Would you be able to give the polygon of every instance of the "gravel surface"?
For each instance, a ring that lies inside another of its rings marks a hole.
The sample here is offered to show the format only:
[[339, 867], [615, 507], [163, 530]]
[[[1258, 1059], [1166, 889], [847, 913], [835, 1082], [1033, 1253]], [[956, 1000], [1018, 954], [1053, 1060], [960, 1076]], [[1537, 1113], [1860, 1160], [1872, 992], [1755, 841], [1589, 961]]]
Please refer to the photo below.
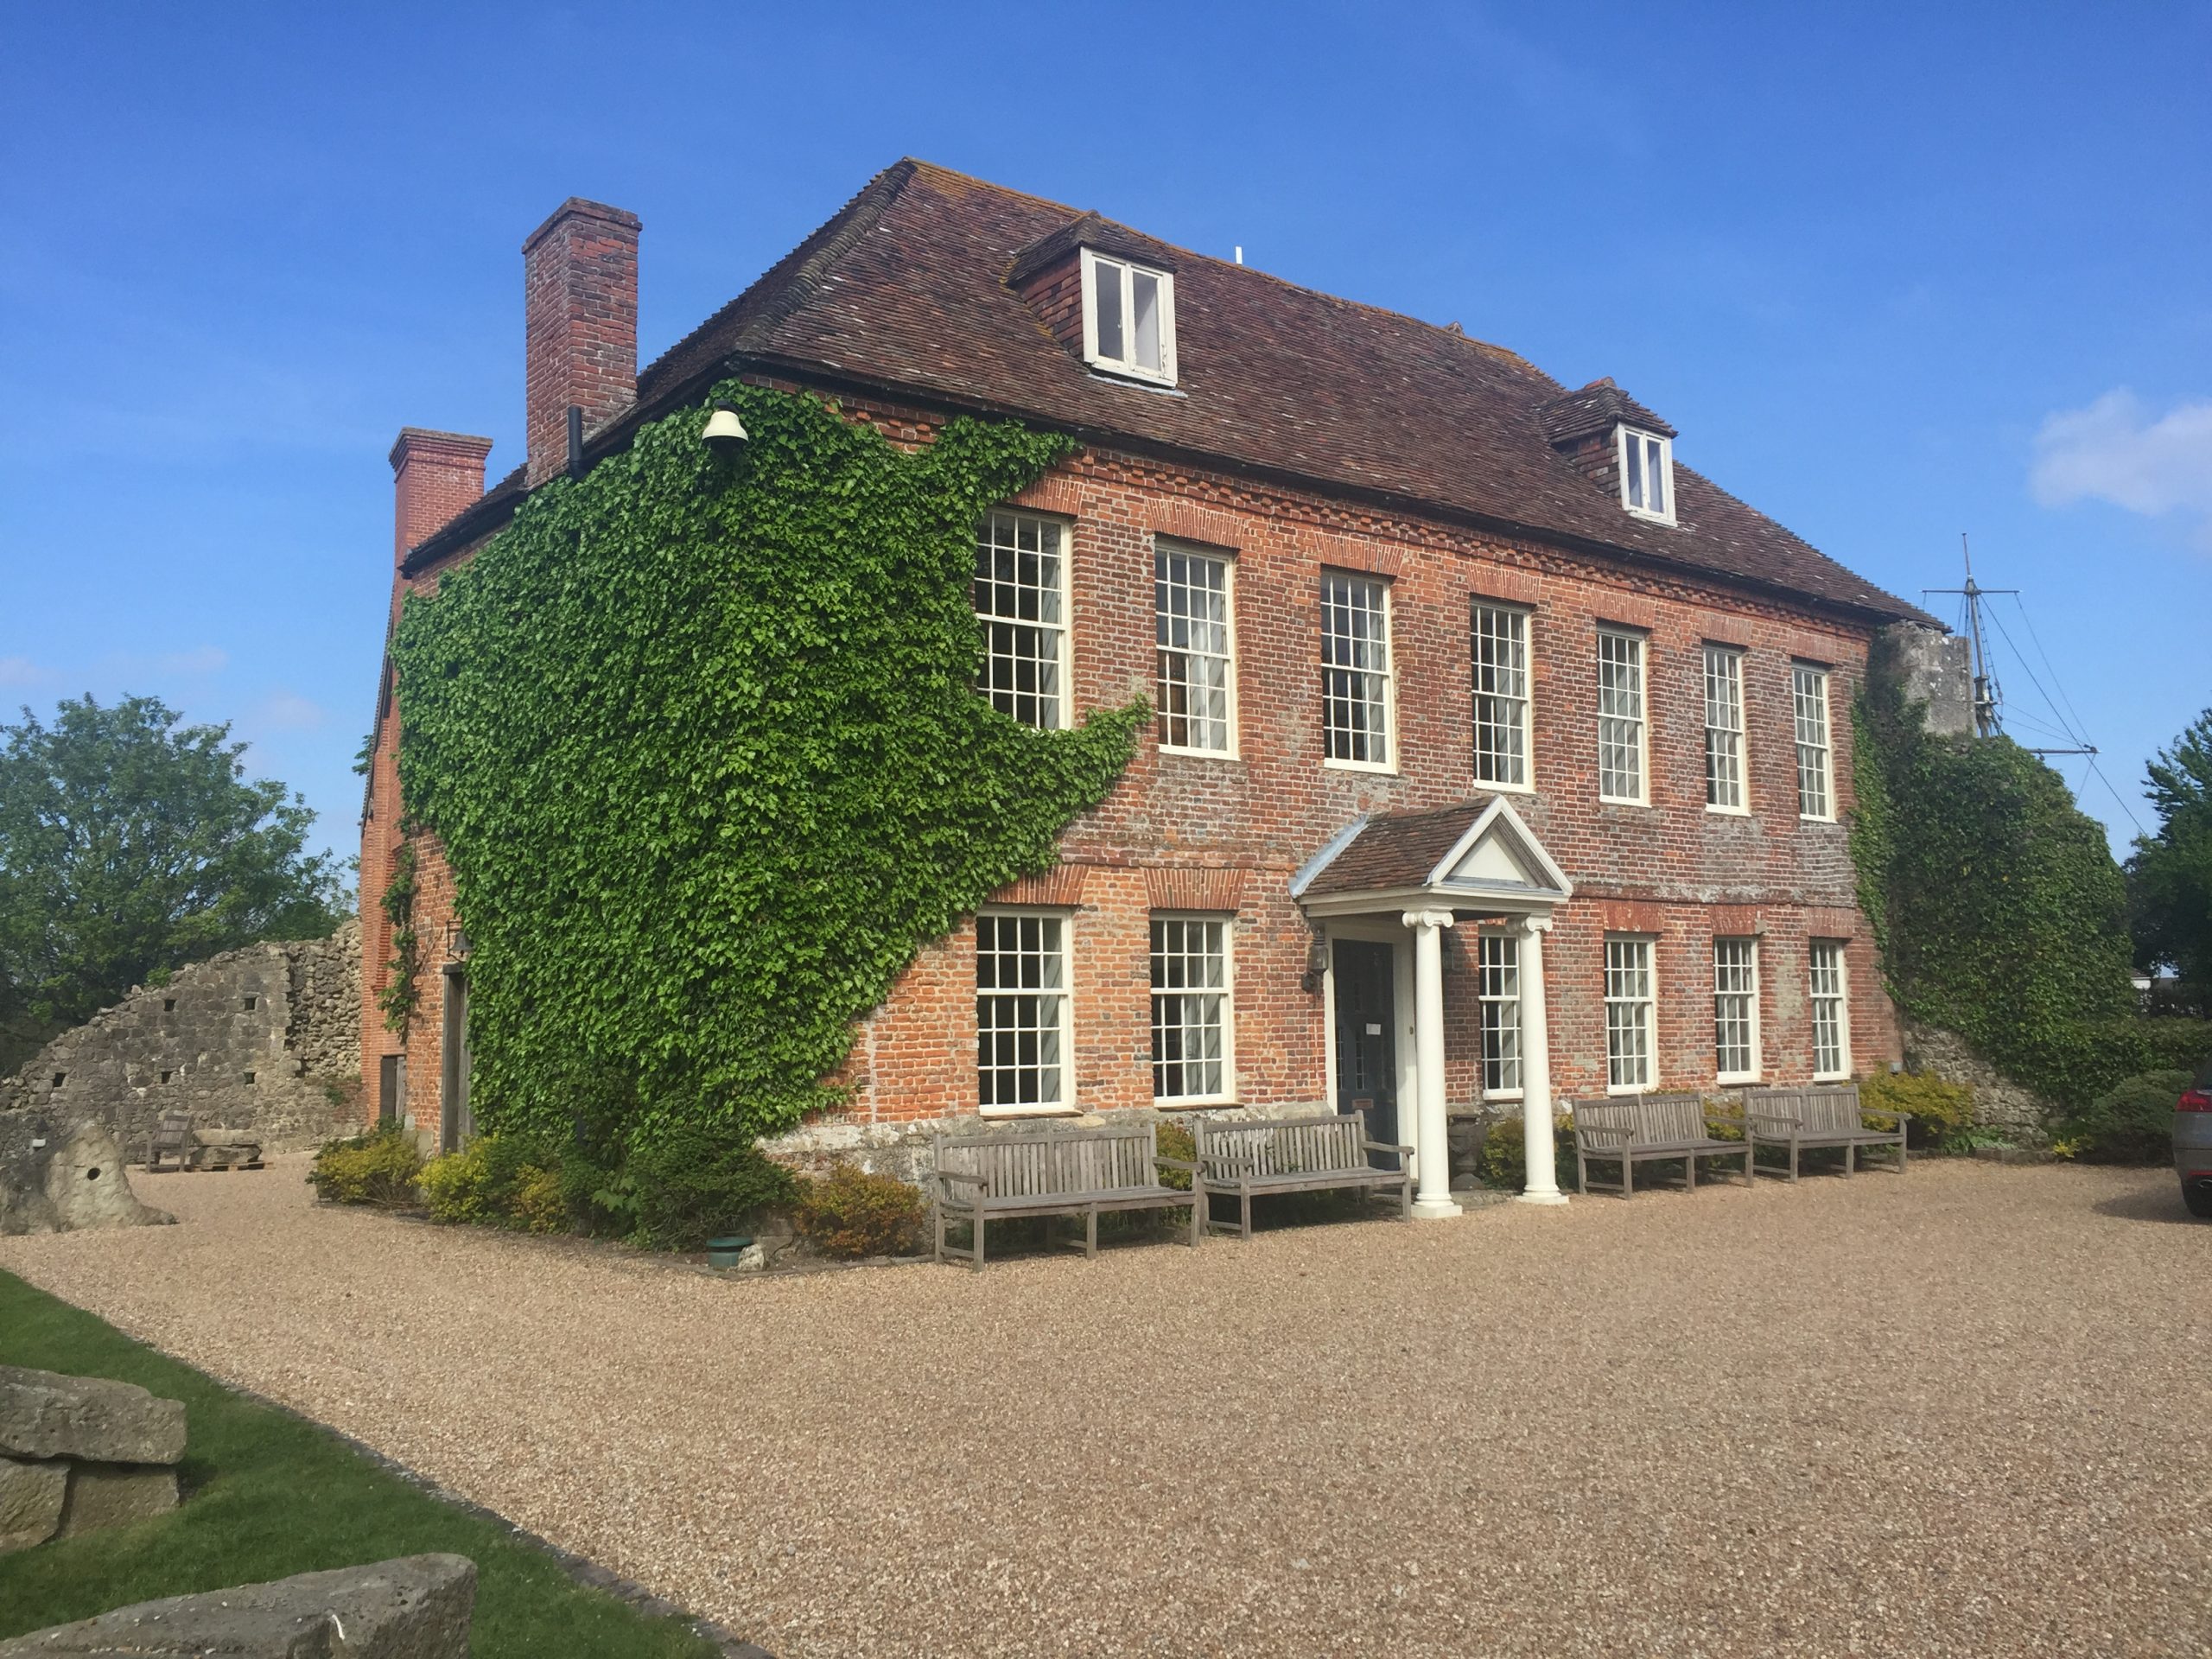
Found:
[[1349, 1223], [1184, 1247], [1154, 1243], [964, 1270], [923, 1266], [734, 1281], [613, 1251], [314, 1207], [294, 1160], [264, 1172], [134, 1178], [182, 1227], [0, 1241], [0, 1263], [175, 1354], [311, 1414], [537, 1531], [785, 1656], [1120, 1654], [2150, 1655], [2212, 1651], [2212, 1227], [2188, 1221], [2169, 1173], [1928, 1162], [1910, 1173], [1483, 1210], [1452, 1224]]

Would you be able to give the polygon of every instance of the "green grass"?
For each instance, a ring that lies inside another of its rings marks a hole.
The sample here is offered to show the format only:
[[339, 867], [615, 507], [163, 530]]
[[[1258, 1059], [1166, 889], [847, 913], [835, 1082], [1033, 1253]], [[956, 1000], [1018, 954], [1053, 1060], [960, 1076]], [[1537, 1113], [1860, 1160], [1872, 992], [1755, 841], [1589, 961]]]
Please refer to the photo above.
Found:
[[709, 1659], [716, 1650], [677, 1618], [650, 1619], [613, 1597], [575, 1583], [554, 1560], [492, 1522], [442, 1501], [385, 1470], [320, 1427], [242, 1397], [206, 1376], [135, 1342], [99, 1319], [0, 1271], [0, 1363], [120, 1379], [186, 1404], [188, 1446], [181, 1472], [188, 1499], [173, 1515], [0, 1556], [0, 1639], [137, 1602], [436, 1550], [464, 1554], [476, 1562], [479, 1578], [472, 1650], [478, 1659], [637, 1655], [641, 1659]]

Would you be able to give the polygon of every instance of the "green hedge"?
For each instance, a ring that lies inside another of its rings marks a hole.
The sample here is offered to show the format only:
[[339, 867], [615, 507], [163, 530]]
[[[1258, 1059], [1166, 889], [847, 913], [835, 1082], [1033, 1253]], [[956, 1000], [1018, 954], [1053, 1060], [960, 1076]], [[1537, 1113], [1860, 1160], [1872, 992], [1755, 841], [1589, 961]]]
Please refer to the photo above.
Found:
[[632, 1145], [694, 1128], [734, 1138], [775, 1131], [839, 1097], [823, 1080], [844, 1061], [853, 1030], [918, 950], [1006, 881], [1052, 866], [1062, 830], [1105, 797], [1128, 761], [1143, 702], [1092, 715], [1080, 729], [1039, 733], [1005, 717], [973, 690], [982, 645], [971, 601], [976, 525], [1072, 448], [1071, 441], [1015, 426], [956, 420], [913, 454], [817, 399], [730, 383], [713, 394], [737, 404], [751, 440], [734, 459], [712, 455], [700, 440], [704, 406], [642, 427], [630, 449], [536, 490], [506, 529], [404, 611], [393, 646], [404, 734], [398, 765], [409, 818], [442, 837], [471, 956], [472, 1103], [486, 1128], [565, 1146], [579, 1111]]

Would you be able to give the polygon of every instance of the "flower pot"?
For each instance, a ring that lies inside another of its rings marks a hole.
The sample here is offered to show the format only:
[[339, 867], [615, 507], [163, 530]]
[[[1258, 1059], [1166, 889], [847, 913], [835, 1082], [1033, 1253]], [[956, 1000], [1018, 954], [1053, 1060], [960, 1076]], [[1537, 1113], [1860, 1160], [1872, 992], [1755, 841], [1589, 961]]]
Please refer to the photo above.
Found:
[[709, 1266], [718, 1268], [728, 1268], [736, 1267], [745, 1251], [753, 1245], [753, 1240], [748, 1236], [728, 1236], [709, 1240], [706, 1246]]

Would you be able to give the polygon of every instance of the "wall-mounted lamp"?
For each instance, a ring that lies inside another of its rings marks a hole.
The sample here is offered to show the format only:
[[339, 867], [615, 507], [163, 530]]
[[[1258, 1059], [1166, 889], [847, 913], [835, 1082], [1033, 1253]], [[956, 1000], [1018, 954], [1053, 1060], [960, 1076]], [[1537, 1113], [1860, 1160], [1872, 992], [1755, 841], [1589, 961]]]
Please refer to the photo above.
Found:
[[735, 455], [747, 440], [748, 435], [734, 405], [726, 401], [715, 402], [702, 434], [703, 440], [712, 451], [724, 456]]
[[1309, 995], [1320, 991], [1329, 961], [1328, 941], [1324, 934], [1317, 930], [1312, 934], [1305, 969], [1301, 976], [1301, 988]]

